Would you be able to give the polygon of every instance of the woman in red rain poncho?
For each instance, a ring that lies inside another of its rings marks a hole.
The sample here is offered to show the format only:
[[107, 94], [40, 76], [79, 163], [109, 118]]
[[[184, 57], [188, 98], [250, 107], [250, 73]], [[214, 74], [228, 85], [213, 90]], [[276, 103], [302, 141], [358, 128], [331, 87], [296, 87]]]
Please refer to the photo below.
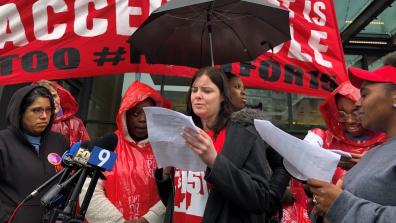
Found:
[[[385, 134], [373, 132], [363, 129], [360, 122], [354, 114], [355, 108], [354, 104], [360, 97], [359, 89], [352, 86], [350, 82], [345, 82], [332, 92], [320, 106], [320, 111], [328, 129], [324, 130], [318, 128], [310, 130], [304, 140], [327, 149], [336, 149], [358, 155], [362, 155], [370, 149], [386, 140]], [[282, 223], [304, 223], [311, 222], [308, 216], [308, 212], [313, 208], [305, 193], [302, 185], [299, 181], [292, 179], [291, 184], [290, 191], [293, 197], [294, 203], [284, 204]], [[333, 183], [336, 183], [347, 171], [338, 167], [333, 178]]]
[[42, 80], [37, 82], [37, 84], [46, 87], [50, 91], [54, 98], [56, 118], [52, 126], [51, 130], [58, 133], [62, 134], [65, 138], [69, 140], [70, 146], [76, 142], [86, 140], [90, 140], [89, 135], [83, 123], [79, 118], [75, 116], [78, 110], [79, 105], [69, 91], [65, 89], [57, 83], [46, 80]]
[[[106, 181], [99, 180], [94, 193], [85, 218], [90, 222], [95, 223], [99, 223], [112, 222], [117, 223], [148, 222], [152, 223], [157, 222], [163, 222], [163, 218], [165, 211], [165, 207], [159, 199], [154, 178], [154, 172], [157, 166], [152, 150], [147, 138], [147, 127], [143, 107], [152, 106], [156, 106], [170, 108], [171, 104], [156, 91], [150, 87], [136, 80], [128, 89], [123, 98], [116, 120], [118, 129], [115, 133], [118, 138], [118, 143], [115, 151], [118, 155], [112, 171], [105, 173]], [[87, 180], [79, 197], [81, 202], [89, 185], [89, 180]]]

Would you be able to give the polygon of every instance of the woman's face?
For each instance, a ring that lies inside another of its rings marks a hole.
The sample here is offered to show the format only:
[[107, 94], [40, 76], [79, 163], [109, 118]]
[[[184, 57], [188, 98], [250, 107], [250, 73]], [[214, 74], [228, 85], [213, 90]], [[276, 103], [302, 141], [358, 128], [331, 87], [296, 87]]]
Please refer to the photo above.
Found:
[[30, 106], [28, 106], [22, 115], [22, 126], [24, 130], [34, 135], [41, 135], [44, 131], [48, 125], [50, 121], [52, 113], [50, 99], [45, 97], [37, 97]]
[[394, 98], [392, 91], [387, 88], [386, 84], [382, 83], [377, 83], [364, 81], [362, 85], [360, 92], [361, 92], [361, 98], [356, 104], [358, 110], [359, 118], [364, 128], [376, 131], [387, 132], [391, 129], [388, 129], [396, 123], [392, 123], [395, 108], [393, 108]]
[[134, 107], [130, 109], [126, 112], [126, 122], [128, 130], [128, 132], [132, 139], [139, 141], [147, 138], [148, 136], [146, 117], [143, 108], [145, 107], [154, 106], [153, 102], [151, 100], [147, 99], [139, 103]]
[[51, 88], [49, 89], [48, 89], [52, 95], [54, 100], [55, 110], [55, 114], [57, 114], [59, 112], [60, 108], [60, 99], [59, 95], [55, 89]]
[[208, 76], [204, 74], [196, 79], [193, 84], [191, 88], [191, 98], [192, 109], [195, 114], [200, 118], [204, 127], [210, 125], [214, 124], [220, 111], [221, 103], [224, 99], [222, 94], [220, 92], [219, 88], [212, 82]]
[[230, 92], [231, 102], [235, 110], [238, 111], [242, 109], [246, 106], [246, 102], [245, 91], [243, 83], [241, 79], [237, 77], [233, 77], [229, 82], [230, 88]]
[[356, 113], [357, 109], [354, 102], [351, 100], [343, 96], [342, 96], [338, 98], [337, 102], [337, 106], [339, 113], [339, 122], [343, 124], [345, 131], [353, 135], [354, 136], [359, 136], [363, 134], [365, 130], [362, 126], [360, 121], [358, 118]]

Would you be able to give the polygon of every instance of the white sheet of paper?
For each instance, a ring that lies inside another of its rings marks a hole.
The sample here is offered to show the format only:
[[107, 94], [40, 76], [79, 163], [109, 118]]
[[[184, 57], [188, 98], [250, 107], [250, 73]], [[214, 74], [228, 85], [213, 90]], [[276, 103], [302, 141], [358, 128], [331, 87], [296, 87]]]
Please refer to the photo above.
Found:
[[255, 119], [254, 122], [256, 128], [261, 137], [284, 158], [285, 168], [295, 177], [302, 180], [306, 180], [308, 178], [313, 178], [328, 182], [331, 182], [333, 176], [340, 158], [340, 155], [324, 149], [318, 149], [318, 147], [297, 138], [283, 131], [275, 126], [271, 122], [264, 120], [259, 120]]
[[197, 171], [203, 171], [206, 169], [206, 165], [202, 161], [186, 144], [184, 139], [181, 135], [184, 127], [189, 127], [193, 129], [197, 129], [191, 117], [169, 109], [158, 107], [144, 107], [144, 109], [146, 116], [148, 132], [148, 138], [150, 143], [159, 168], [170, 166], [177, 167], [184, 170]]
[[340, 150], [333, 149], [329, 149], [329, 151], [330, 151], [337, 154], [341, 155], [341, 157], [350, 158], [352, 158], [352, 155], [350, 153]]

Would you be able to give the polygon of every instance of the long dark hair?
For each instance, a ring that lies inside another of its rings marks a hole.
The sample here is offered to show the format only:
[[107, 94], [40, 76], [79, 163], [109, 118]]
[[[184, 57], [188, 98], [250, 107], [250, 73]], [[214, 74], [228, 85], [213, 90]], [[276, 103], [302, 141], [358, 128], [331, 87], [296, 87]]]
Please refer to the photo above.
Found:
[[214, 132], [215, 138], [221, 130], [226, 126], [229, 120], [232, 113], [232, 106], [229, 91], [228, 82], [226, 78], [224, 73], [220, 70], [213, 67], [205, 67], [198, 70], [194, 75], [191, 81], [190, 87], [188, 91], [187, 98], [187, 114], [192, 116], [193, 121], [198, 127], [203, 128], [202, 123], [200, 118], [193, 112], [191, 100], [191, 93], [192, 86], [197, 78], [202, 77], [200, 76], [206, 75], [218, 88], [224, 99], [221, 104], [219, 113], [215, 125], [210, 127]]

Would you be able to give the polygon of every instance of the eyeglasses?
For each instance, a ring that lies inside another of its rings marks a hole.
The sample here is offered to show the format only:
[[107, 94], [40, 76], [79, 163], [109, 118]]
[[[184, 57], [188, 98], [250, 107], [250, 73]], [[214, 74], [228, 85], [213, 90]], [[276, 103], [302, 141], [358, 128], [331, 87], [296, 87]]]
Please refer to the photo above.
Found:
[[350, 117], [352, 121], [358, 121], [358, 112], [356, 110], [351, 113], [347, 113], [343, 111], [338, 111], [338, 121], [341, 122], [347, 122]]
[[133, 109], [135, 110], [131, 110], [127, 112], [127, 115], [130, 115], [136, 118], [142, 116], [140, 115], [145, 115], [144, 110], [142, 109]]
[[38, 116], [42, 116], [44, 113], [49, 116], [50, 115], [52, 114], [53, 110], [51, 107], [43, 108], [39, 107], [35, 107], [37, 108], [33, 108], [29, 110], [35, 115]]

